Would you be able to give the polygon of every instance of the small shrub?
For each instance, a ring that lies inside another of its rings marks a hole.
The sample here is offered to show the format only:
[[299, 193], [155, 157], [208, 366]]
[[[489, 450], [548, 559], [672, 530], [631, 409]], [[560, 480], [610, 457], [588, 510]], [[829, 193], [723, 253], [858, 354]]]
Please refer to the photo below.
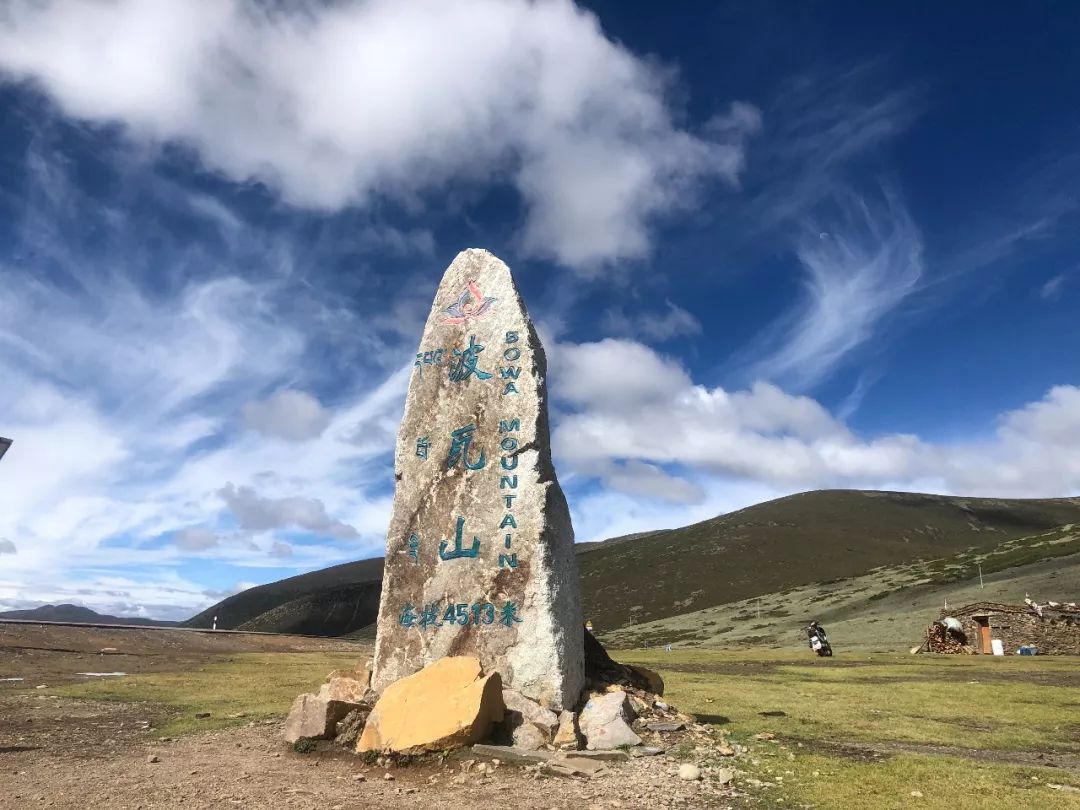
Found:
[[316, 744], [315, 740], [307, 738], [300, 738], [293, 745], [294, 752], [301, 754], [306, 754], [316, 750]]

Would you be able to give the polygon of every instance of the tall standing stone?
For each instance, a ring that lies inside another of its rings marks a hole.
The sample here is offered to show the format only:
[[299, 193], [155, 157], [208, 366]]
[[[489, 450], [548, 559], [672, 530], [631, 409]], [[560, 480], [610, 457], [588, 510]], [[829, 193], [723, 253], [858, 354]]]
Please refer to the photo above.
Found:
[[574, 706], [584, 683], [582, 621], [578, 575], [570, 516], [551, 461], [545, 378], [547, 359], [507, 265], [486, 250], [462, 251], [448, 268], [437, 291], [415, 360], [395, 455], [396, 486], [393, 513], [389, 527], [372, 684], [376, 691], [438, 659], [450, 655], [476, 655], [486, 672], [498, 671], [505, 685], [556, 711]]

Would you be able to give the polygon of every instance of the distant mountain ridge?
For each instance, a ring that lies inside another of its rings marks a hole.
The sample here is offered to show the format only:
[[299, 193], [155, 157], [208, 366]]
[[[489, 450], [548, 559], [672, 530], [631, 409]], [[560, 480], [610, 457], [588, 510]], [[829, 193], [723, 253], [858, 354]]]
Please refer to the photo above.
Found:
[[122, 617], [99, 613], [83, 606], [68, 604], [53, 605], [49, 604], [37, 608], [0, 612], [0, 619], [11, 619], [35, 621], [68, 622], [95, 624], [120, 625], [157, 626], [163, 627], [178, 626], [180, 622], [148, 619], [140, 617]]
[[[577, 546], [585, 616], [601, 632], [700, 610], [816, 582], [858, 576], [878, 567], [949, 557], [972, 549], [986, 551], [1006, 541], [1080, 522], [1080, 498], [1036, 500], [987, 499], [876, 491], [821, 490], [780, 498], [682, 528], [640, 533]], [[343, 564], [261, 586], [236, 594], [183, 623], [193, 627], [210, 627], [216, 614], [219, 629], [243, 629], [323, 635], [350, 635], [372, 624], [377, 616], [382, 570], [381, 557]]]

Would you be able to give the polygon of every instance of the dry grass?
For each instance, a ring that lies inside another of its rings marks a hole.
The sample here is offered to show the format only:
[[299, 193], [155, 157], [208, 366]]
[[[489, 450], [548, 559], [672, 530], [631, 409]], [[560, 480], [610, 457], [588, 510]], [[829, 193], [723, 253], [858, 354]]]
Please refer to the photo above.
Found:
[[[1008, 758], [1042, 752], [1080, 758], [1080, 670], [1075, 659], [863, 655], [821, 660], [804, 653], [651, 650], [618, 651], [617, 658], [656, 668], [665, 676], [668, 699], [751, 747], [751, 755], [738, 761], [738, 785], [757, 797], [754, 806], [770, 808], [808, 807], [874, 810], [917, 807], [938, 810], [988, 810], [992, 808], [1043, 808], [1051, 810], [1080, 807], [1080, 794], [1049, 788], [1048, 783], [1080, 786], [1080, 774], [1073, 771], [1013, 764]], [[139, 675], [127, 680], [75, 685], [53, 690], [74, 697], [149, 703], [164, 707], [170, 718], [160, 733], [172, 735], [266, 718], [281, 718], [297, 693], [314, 690], [332, 668], [355, 665], [356, 655], [313, 653], [255, 653], [222, 658], [185, 672]], [[754, 742], [752, 736], [766, 730], [778, 735], [776, 742]], [[209, 720], [197, 720], [194, 714], [211, 711]], [[692, 760], [698, 753], [687, 749], [681, 755]], [[759, 713], [778, 711], [785, 715], [764, 717]], [[753, 786], [749, 779], [761, 780], [769, 786]]]
[[[353, 668], [357, 662], [357, 655], [317, 653], [250, 653], [210, 662], [187, 671], [170, 673], [153, 673], [60, 687], [49, 691], [69, 697], [114, 701], [148, 703], [163, 708], [169, 719], [159, 727], [162, 734], [172, 735], [242, 724], [247, 721], [283, 717], [295, 697], [302, 692], [315, 691], [330, 671], [339, 668]], [[202, 720], [194, 715], [209, 711], [210, 717]]]

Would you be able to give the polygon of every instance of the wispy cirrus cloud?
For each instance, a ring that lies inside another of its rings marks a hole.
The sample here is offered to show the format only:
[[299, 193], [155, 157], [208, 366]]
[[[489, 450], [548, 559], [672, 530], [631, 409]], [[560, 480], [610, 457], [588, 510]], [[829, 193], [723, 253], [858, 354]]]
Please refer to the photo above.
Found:
[[702, 324], [692, 313], [670, 301], [666, 301], [664, 309], [639, 311], [629, 314], [624, 307], [611, 307], [605, 310], [602, 320], [603, 327], [607, 333], [617, 336], [640, 337], [652, 341], [663, 342], [679, 337], [701, 335], [703, 331]]
[[1039, 288], [1039, 295], [1043, 300], [1052, 301], [1056, 300], [1060, 297], [1066, 281], [1066, 273], [1060, 273], [1045, 281]]
[[152, 144], [178, 143], [194, 151], [208, 168], [239, 182], [257, 181], [279, 191], [289, 203], [330, 210], [389, 199], [418, 208], [425, 193], [456, 183], [511, 183], [528, 211], [519, 239], [528, 252], [583, 269], [648, 254], [653, 220], [688, 206], [699, 186], [716, 181], [735, 183], [744, 165], [745, 141], [759, 128], [759, 113], [748, 104], [736, 104], [695, 130], [677, 125], [669, 101], [671, 73], [606, 37], [594, 15], [565, 0], [467, 0], [463, 2], [360, 0], [321, 4], [264, 4], [227, 0], [168, 0], [154, 4], [131, 0], [11, 0], [0, 14], [0, 74], [35, 82], [70, 115], [90, 122], [122, 125], [133, 139]]
[[[331, 289], [309, 283], [319, 258], [287, 231], [268, 232], [213, 197], [187, 194], [152, 174], [135, 180], [118, 167], [118, 181], [96, 196], [70, 182], [66, 162], [39, 143], [28, 158], [28, 195], [14, 205], [12, 249], [0, 261], [0, 391], [2, 431], [16, 440], [0, 467], [0, 535], [5, 553], [0, 585], [0, 605], [64, 596], [112, 612], [123, 612], [159, 585], [147, 604], [178, 618], [206, 604], [231, 581], [251, 580], [251, 569], [316, 567], [380, 552], [389, 508], [389, 456], [407, 374], [397, 369], [409, 355], [397, 335], [364, 323], [363, 307], [379, 311], [382, 301], [361, 299], [344, 309]], [[167, 221], [116, 206], [144, 194], [169, 195]], [[178, 572], [196, 558], [212, 564], [212, 577], [200, 585]], [[215, 228], [222, 237], [190, 241], [191, 228]]]
[[849, 192], [836, 195], [831, 211], [806, 220], [794, 248], [802, 273], [802, 299], [748, 350], [749, 355], [756, 358], [746, 372], [749, 377], [777, 381], [798, 389], [807, 389], [827, 377], [853, 353], [873, 337], [881, 322], [919, 288], [924, 271], [922, 238], [901, 200], [893, 193], [886, 191], [879, 200]]

